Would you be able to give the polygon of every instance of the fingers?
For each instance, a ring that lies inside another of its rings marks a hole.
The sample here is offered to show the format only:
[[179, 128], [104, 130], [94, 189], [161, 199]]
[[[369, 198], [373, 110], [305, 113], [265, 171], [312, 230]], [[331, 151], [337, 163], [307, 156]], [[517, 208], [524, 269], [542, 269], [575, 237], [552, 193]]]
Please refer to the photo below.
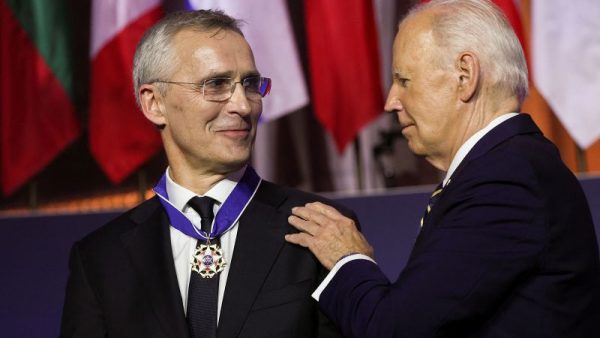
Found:
[[313, 235], [318, 232], [319, 226], [320, 225], [315, 224], [315, 223], [308, 220], [303, 217], [299, 217], [294, 215], [292, 215], [288, 217], [288, 222], [297, 229], [302, 232], [309, 233], [307, 234]]
[[294, 234], [289, 234], [285, 235], [285, 240], [291, 243], [299, 245], [305, 247], [309, 247], [310, 241], [310, 235], [308, 235], [304, 233], [298, 233]]
[[296, 207], [291, 210], [294, 217], [304, 220], [306, 222], [314, 224], [316, 226], [325, 225], [329, 222], [329, 218], [324, 214], [314, 209], [306, 207]]
[[329, 224], [332, 220], [327, 215], [323, 213], [323, 209], [320, 208], [318, 209], [309, 202], [305, 207], [296, 207], [292, 209], [292, 215], [288, 217], [288, 222], [300, 231], [304, 232], [311, 235], [314, 235], [319, 233], [321, 227]]
[[292, 209], [292, 215], [289, 216], [288, 221], [291, 225], [300, 231], [300, 233], [286, 235], [285, 240], [290, 243], [296, 244], [309, 249], [326, 269], [331, 269], [340, 258], [350, 253], [361, 253], [372, 256], [372, 250], [362, 235], [357, 229], [353, 219], [344, 216], [334, 208], [319, 202], [313, 202], [301, 207], [296, 207]]
[[333, 220], [336, 221], [348, 218], [343, 215], [336, 209], [328, 205], [324, 204], [320, 202], [312, 202], [314, 203], [310, 203], [306, 204], [306, 208], [316, 211], [323, 215], [324, 215]]
[[310, 215], [315, 215], [315, 217], [325, 217], [334, 221], [336, 221], [347, 218], [334, 208], [328, 205], [324, 204], [320, 202], [311, 202], [313, 203], [308, 203], [303, 207], [293, 208]]
[[306, 221], [314, 223], [315, 225], [326, 226], [338, 224], [348, 224], [354, 227], [354, 221], [351, 219], [346, 217], [334, 208], [319, 202], [312, 203], [308, 203], [303, 207], [296, 207], [292, 209], [292, 214]]

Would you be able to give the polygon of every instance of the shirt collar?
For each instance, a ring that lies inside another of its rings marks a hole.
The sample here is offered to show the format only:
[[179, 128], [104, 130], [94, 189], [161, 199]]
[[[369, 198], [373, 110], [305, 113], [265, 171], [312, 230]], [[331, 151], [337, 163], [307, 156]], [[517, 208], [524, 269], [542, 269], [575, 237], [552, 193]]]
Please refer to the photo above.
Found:
[[477, 143], [481, 139], [496, 126], [512, 117], [518, 115], [518, 113], [508, 113], [501, 115], [494, 119], [485, 127], [478, 131], [469, 138], [459, 149], [455, 155], [450, 165], [446, 175], [443, 181], [444, 188], [448, 183], [452, 175], [457, 168], [464, 159], [469, 152]]
[[[242, 177], [246, 169], [246, 165], [244, 167], [228, 175], [216, 184], [202, 196], [210, 197], [216, 200], [216, 204], [220, 206], [224, 202], [234, 189], [237, 183]], [[187, 203], [191, 198], [198, 195], [192, 191], [176, 183], [170, 176], [170, 169], [169, 166], [166, 170], [166, 188], [169, 200], [176, 208], [183, 212], [184, 212], [188, 209]]]

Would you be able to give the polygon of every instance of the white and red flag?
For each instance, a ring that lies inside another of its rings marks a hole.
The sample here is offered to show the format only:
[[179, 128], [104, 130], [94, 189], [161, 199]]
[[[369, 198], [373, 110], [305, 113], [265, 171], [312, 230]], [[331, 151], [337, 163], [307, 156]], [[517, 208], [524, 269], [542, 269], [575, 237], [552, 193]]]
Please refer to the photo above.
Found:
[[143, 115], [136, 106], [132, 80], [133, 58], [136, 46], [145, 31], [160, 19], [162, 12], [160, 0], [94, 0], [92, 4], [91, 52], [91, 76], [89, 126], [89, 136], [91, 152], [103, 170], [113, 183], [119, 183], [154, 155], [161, 147], [161, 140], [157, 130]]

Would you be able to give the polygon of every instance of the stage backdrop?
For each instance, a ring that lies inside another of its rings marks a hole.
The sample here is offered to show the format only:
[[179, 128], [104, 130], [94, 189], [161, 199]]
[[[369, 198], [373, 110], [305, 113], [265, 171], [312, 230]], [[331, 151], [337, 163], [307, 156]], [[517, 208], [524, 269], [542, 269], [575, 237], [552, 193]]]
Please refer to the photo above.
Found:
[[[68, 270], [67, 263], [69, 250], [74, 241], [117, 215], [116, 213], [104, 213], [100, 214], [82, 214], [12, 218], [0, 218], [0, 336], [15, 338], [44, 337], [57, 337], [59, 328], [64, 291]], [[365, 235], [376, 250], [377, 261], [390, 279], [394, 280], [404, 265], [417, 234], [419, 220], [433, 186], [412, 189], [408, 188], [377, 194], [350, 196], [331, 196], [356, 211], [360, 219]], [[581, 181], [591, 206], [597, 233], [600, 233], [600, 178], [583, 178]]]

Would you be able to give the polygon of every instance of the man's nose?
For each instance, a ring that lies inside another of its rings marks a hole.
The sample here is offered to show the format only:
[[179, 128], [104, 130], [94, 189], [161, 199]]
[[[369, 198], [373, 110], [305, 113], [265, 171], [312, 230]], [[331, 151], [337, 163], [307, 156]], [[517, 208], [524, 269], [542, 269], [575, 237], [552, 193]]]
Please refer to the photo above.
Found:
[[399, 111], [403, 109], [403, 106], [398, 94], [400, 94], [392, 87], [389, 92], [386, 100], [384, 108], [386, 112], [395, 112]]
[[241, 114], [247, 114], [251, 112], [251, 107], [244, 88], [241, 82], [236, 82], [232, 88], [232, 94], [229, 100], [235, 107], [235, 111]]

